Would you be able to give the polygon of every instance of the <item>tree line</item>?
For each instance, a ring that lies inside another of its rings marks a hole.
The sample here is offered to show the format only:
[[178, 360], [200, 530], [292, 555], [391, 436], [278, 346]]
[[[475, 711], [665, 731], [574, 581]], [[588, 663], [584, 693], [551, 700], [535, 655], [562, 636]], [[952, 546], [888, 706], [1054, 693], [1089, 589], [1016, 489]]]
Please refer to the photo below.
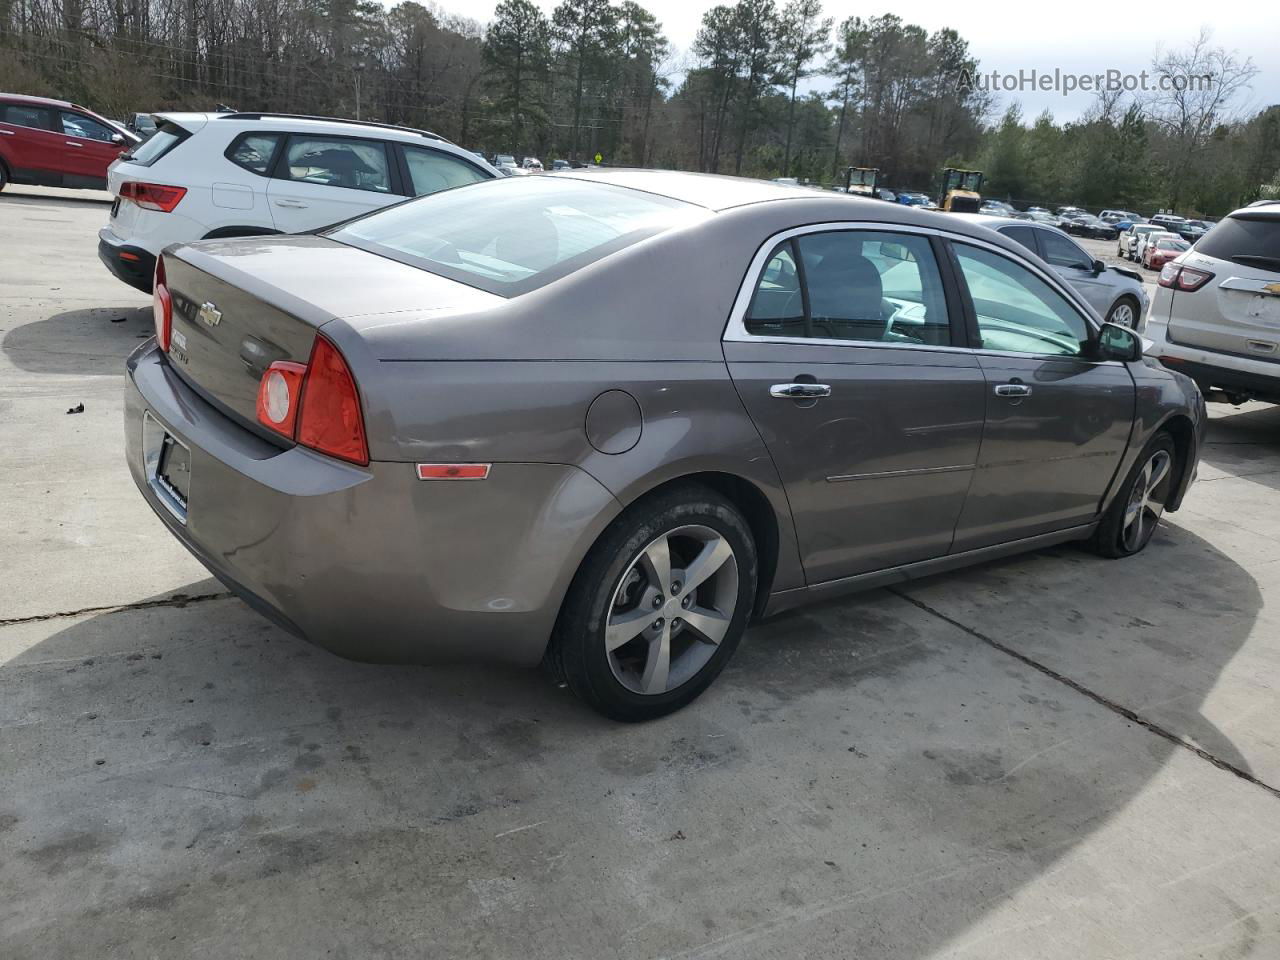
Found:
[[995, 117], [993, 97], [964, 81], [980, 67], [964, 38], [952, 28], [930, 32], [893, 14], [832, 21], [818, 0], [738, 0], [709, 8], [690, 50], [677, 55], [652, 13], [636, 0], [562, 0], [549, 15], [529, 0], [501, 0], [488, 25], [409, 0], [387, 8], [373, 0], [0, 0], [0, 89], [65, 97], [112, 115], [228, 104], [240, 109], [358, 117], [427, 128], [475, 150], [583, 160], [601, 154], [605, 162], [836, 183], [847, 165], [879, 166], [887, 184], [934, 192], [943, 165], [985, 168], [991, 193], [1014, 198], [1099, 205], [1176, 206], [1210, 214], [1257, 195], [1280, 169], [1280, 116], [1275, 109], [1244, 118], [1233, 109], [1257, 68], [1211, 45], [1207, 35], [1156, 63], [1159, 70], [1214, 70], [1224, 81], [1211, 90], [1126, 99], [1105, 93], [1081, 120], [1059, 125], [1047, 113], [1028, 125], [1016, 106]]

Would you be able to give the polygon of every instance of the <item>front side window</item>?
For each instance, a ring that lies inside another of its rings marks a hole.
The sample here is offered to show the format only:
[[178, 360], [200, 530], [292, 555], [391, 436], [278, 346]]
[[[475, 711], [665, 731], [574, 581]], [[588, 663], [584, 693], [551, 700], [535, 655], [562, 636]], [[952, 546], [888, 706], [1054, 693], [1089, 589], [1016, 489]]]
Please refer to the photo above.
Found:
[[1079, 356], [1084, 352], [1089, 340], [1088, 326], [1083, 318], [1065, 298], [1032, 272], [1008, 258], [968, 244], [956, 243], [954, 247], [961, 275], [973, 302], [983, 349], [1005, 352], [1066, 356]]
[[386, 193], [392, 192], [385, 146], [379, 142], [340, 138], [305, 136], [291, 136], [288, 142], [284, 176], [291, 180], [319, 185]]
[[111, 142], [116, 133], [105, 125], [83, 115], [64, 111], [60, 114], [63, 133], [69, 136], [103, 142]]
[[608, 255], [654, 235], [710, 216], [706, 208], [655, 194], [607, 184], [548, 177], [520, 177], [493, 181], [483, 189], [443, 191], [380, 210], [327, 232], [328, 237], [503, 296], [517, 296], [565, 276]]
[[491, 178], [488, 174], [469, 163], [445, 153], [427, 148], [405, 146], [404, 151], [414, 195], [420, 196]]
[[747, 332], [759, 336], [785, 336], [872, 342], [907, 343], [939, 346], [951, 344], [950, 328], [941, 278], [928, 238], [902, 233], [849, 230], [810, 234], [785, 241], [773, 250], [760, 277], [744, 321]]
[[227, 154], [227, 158], [240, 167], [260, 175], [268, 175], [277, 150], [283, 138], [282, 134], [264, 133], [251, 133], [237, 138]]
[[1079, 246], [1064, 235], [1051, 231], [1041, 231], [1041, 239], [1044, 260], [1053, 266], [1075, 268], [1085, 270], [1092, 269], [1092, 259]]
[[15, 104], [0, 105], [0, 120], [9, 124], [49, 131], [51, 130], [51, 114], [48, 109]]

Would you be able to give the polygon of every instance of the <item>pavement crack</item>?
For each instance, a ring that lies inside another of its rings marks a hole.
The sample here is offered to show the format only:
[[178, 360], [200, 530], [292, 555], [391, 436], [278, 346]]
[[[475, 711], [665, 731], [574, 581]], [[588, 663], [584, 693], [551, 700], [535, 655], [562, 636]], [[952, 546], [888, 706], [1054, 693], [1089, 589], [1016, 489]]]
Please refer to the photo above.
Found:
[[196, 595], [174, 594], [169, 597], [122, 604], [114, 604], [83, 608], [75, 610], [13, 618], [0, 618], [0, 627], [74, 617], [97, 613], [112, 613], [148, 609], [158, 607], [184, 607], [190, 604], [226, 598], [233, 596], [228, 590], [218, 592]]
[[893, 587], [887, 587], [888, 591], [929, 614], [959, 629], [983, 643], [1051, 679], [1068, 687], [1117, 715], [1144, 728], [1151, 733], [1189, 751], [1208, 763], [1260, 788], [1280, 800], [1280, 789], [1261, 780], [1246, 770], [1207, 751], [1181, 736], [1140, 715], [1135, 711], [1112, 700], [1073, 679], [942, 612], [929, 604]]

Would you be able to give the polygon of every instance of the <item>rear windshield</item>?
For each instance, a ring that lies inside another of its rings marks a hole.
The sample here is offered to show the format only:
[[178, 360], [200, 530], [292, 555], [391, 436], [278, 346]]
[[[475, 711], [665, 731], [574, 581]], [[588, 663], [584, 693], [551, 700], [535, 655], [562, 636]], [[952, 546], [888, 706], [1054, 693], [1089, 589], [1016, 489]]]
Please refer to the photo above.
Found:
[[710, 215], [707, 209], [667, 197], [616, 186], [561, 177], [530, 177], [489, 181], [444, 191], [378, 211], [325, 232], [329, 238], [394, 259], [502, 296], [511, 297], [536, 289], [643, 239]]
[[126, 159], [141, 165], [149, 166], [166, 154], [190, 135], [185, 130], [175, 125], [166, 123], [147, 139], [133, 149], [126, 155]]
[[1212, 257], [1262, 269], [1280, 272], [1280, 216], [1246, 212], [1228, 217], [1221, 221], [1198, 241], [1195, 248], [1197, 252]]

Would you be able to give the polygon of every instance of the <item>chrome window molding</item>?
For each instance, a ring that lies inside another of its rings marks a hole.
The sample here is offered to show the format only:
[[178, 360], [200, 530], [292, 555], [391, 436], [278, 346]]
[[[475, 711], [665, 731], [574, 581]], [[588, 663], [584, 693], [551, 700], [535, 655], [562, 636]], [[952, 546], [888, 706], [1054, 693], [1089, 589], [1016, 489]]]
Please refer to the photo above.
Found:
[[770, 336], [752, 334], [745, 329], [745, 317], [758, 282], [770, 255], [779, 244], [796, 237], [838, 231], [859, 231], [883, 233], [902, 233], [926, 237], [933, 236], [982, 248], [1003, 257], [1028, 270], [1062, 296], [1079, 315], [1091, 333], [1097, 336], [1100, 326], [1082, 306], [1077, 294], [1052, 273], [1027, 260], [1013, 257], [1003, 247], [982, 239], [933, 227], [868, 221], [837, 221], [792, 228], [773, 234], [758, 248], [737, 294], [722, 338], [724, 342], [798, 344], [852, 348], [902, 350], [933, 353], [956, 353], [996, 357], [1014, 357], [1088, 362], [1098, 364], [1118, 364], [1120, 361], [1091, 361], [1081, 356], [1000, 351], [964, 346], [946, 346], [829, 338]]

